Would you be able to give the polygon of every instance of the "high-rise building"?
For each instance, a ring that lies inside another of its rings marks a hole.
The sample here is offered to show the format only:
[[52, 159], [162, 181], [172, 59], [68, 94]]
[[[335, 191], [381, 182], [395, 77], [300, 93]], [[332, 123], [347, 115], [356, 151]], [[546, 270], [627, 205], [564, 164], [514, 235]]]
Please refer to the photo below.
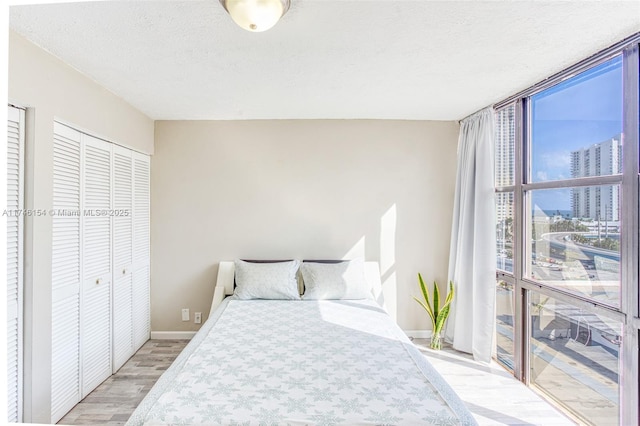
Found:
[[[611, 139], [571, 152], [571, 174], [573, 178], [618, 174], [622, 172], [622, 151], [621, 136], [617, 135]], [[574, 217], [583, 218], [589, 218], [596, 220], [619, 221], [619, 185], [611, 186], [597, 186], [572, 188], [572, 209]]]
[[514, 185], [515, 169], [515, 108], [512, 106], [499, 111], [496, 115], [496, 129], [495, 170], [495, 185], [498, 187]]
[[[496, 113], [495, 158], [495, 187], [501, 187], [515, 185], [515, 107], [511, 106], [501, 110]], [[496, 203], [496, 216], [498, 224], [503, 224], [507, 218], [513, 218], [513, 193], [498, 193]]]

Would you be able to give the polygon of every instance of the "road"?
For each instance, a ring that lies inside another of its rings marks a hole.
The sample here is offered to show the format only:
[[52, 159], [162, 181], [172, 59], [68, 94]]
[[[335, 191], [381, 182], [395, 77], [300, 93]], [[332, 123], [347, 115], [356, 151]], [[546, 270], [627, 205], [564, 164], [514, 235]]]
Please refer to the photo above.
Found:
[[[619, 262], [620, 260], [620, 254], [616, 252], [574, 243], [572, 240], [565, 240], [565, 237], [572, 235], [572, 232], [557, 232], [555, 233], [546, 233], [541, 236], [541, 241], [549, 242], [549, 251], [546, 253], [547, 257], [562, 261], [567, 260], [564, 258], [553, 254], [553, 251], [562, 253], [569, 250], [583, 254], [585, 256], [585, 260], [593, 264], [595, 256], [601, 257]], [[512, 259], [498, 256], [497, 263], [499, 269], [509, 271], [513, 271], [513, 263]]]
[[542, 234], [541, 239], [549, 242], [550, 248], [558, 250], [563, 250], [570, 249], [574, 251], [580, 252], [589, 258], [589, 260], [593, 261], [594, 257], [598, 256], [617, 261], [620, 261], [620, 254], [610, 250], [600, 249], [595, 247], [591, 247], [586, 245], [576, 244], [570, 240], [568, 241], [563, 238], [575, 234], [571, 232], [557, 232], [553, 233], [548, 233]]

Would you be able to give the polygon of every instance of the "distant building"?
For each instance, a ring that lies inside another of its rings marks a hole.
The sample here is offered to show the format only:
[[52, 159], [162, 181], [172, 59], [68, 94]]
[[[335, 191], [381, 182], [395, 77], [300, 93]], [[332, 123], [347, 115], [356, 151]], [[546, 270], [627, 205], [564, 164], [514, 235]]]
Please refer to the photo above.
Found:
[[[515, 171], [515, 108], [512, 106], [502, 109], [496, 113], [495, 175], [495, 187], [501, 187], [514, 185]], [[513, 217], [513, 194], [502, 193], [497, 195], [496, 209], [497, 223], [502, 223], [505, 219]]]
[[[571, 174], [573, 178], [618, 174], [622, 172], [622, 147], [620, 134], [606, 141], [571, 152]], [[585, 187], [572, 189], [572, 195], [571, 204], [574, 217], [587, 218], [603, 221], [619, 221], [619, 205], [620, 197], [618, 185], [608, 186]]]

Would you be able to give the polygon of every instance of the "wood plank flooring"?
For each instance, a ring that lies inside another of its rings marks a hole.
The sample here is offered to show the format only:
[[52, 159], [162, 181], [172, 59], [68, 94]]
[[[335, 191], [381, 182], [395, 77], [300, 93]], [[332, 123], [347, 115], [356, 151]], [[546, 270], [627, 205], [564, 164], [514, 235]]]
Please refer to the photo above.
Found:
[[[486, 365], [474, 362], [471, 357], [446, 347], [441, 351], [432, 351], [428, 349], [428, 339], [415, 339], [415, 343], [466, 404], [480, 425], [537, 425], [554, 426], [575, 424], [533, 391], [519, 382], [495, 362], [490, 365]], [[109, 378], [68, 413], [58, 424], [85, 425], [96, 424], [123, 425], [137, 406], [160, 376], [169, 366], [189, 341], [183, 340], [150, 340], [114, 375]]]
[[162, 374], [171, 364], [187, 344], [189, 340], [149, 340], [138, 351], [116, 374], [110, 377], [73, 408], [58, 424], [69, 425], [89, 425], [93, 424], [114, 425], [124, 425], [137, 406]]

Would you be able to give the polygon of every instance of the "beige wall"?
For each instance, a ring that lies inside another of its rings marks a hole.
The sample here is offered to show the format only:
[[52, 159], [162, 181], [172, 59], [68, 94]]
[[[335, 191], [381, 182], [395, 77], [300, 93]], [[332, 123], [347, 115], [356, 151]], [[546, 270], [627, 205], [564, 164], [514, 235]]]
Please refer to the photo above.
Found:
[[[12, 31], [9, 36], [9, 102], [24, 107], [28, 107], [26, 122], [25, 202], [27, 208], [50, 209], [52, 204], [53, 136], [53, 122], [55, 118], [95, 135], [149, 154], [153, 154], [154, 138], [154, 125], [152, 120], [113, 94]], [[50, 419], [51, 329], [51, 254], [52, 226], [50, 217], [39, 217], [35, 219], [25, 218], [25, 303], [24, 422], [48, 423]]]
[[406, 330], [428, 329], [430, 325], [425, 314], [410, 296], [419, 294], [416, 275], [420, 271], [429, 280], [446, 281], [455, 176], [458, 124], [452, 122], [347, 120], [341, 121], [282, 120], [278, 121], [156, 121], [155, 154], [152, 159], [151, 208], [151, 325], [153, 331], [196, 330], [197, 325], [180, 321], [180, 308], [202, 312], [205, 320], [209, 310], [219, 261], [237, 258], [314, 258], [331, 259], [363, 255], [369, 260], [380, 261], [386, 294], [396, 293], [398, 324]]
[[[364, 255], [368, 260], [380, 260], [387, 294], [396, 294], [398, 323], [405, 329], [426, 329], [429, 323], [410, 296], [417, 293], [415, 274], [421, 270], [427, 279], [446, 280], [446, 276], [455, 166], [457, 123], [444, 122], [388, 121], [296, 121], [184, 122], [156, 122], [155, 127], [155, 154], [152, 159], [152, 331], [196, 330], [196, 324], [180, 322], [180, 308], [186, 307], [207, 317], [219, 260], [238, 258], [338, 258]], [[27, 108], [26, 185], [26, 208], [49, 209], [52, 201], [53, 122], [54, 118], [98, 136], [148, 154], [154, 154], [154, 122], [129, 104], [12, 31], [9, 37], [9, 102]], [[25, 220], [25, 340], [24, 421], [46, 423], [50, 420], [51, 310], [51, 217]]]

